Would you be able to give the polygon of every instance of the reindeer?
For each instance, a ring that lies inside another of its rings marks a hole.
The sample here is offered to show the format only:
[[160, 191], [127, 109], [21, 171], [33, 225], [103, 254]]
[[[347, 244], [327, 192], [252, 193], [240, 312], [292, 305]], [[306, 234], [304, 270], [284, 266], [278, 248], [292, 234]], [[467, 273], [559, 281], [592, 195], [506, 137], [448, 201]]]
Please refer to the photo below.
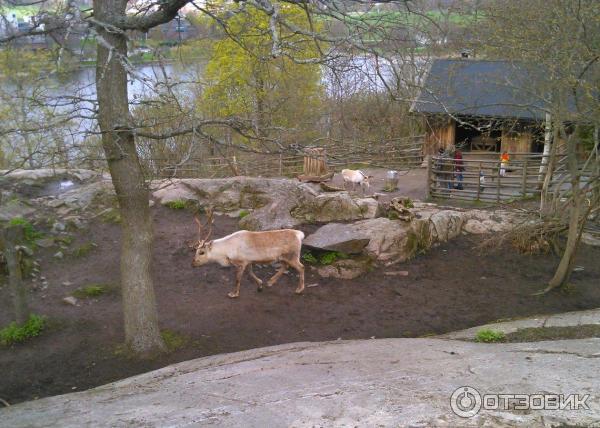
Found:
[[359, 184], [364, 195], [365, 189], [369, 189], [369, 179], [373, 177], [366, 175], [363, 171], [359, 170], [343, 169], [341, 172], [344, 182], [344, 188], [346, 188], [348, 183], [352, 183], [352, 190], [354, 191], [357, 183]]
[[[295, 291], [296, 294], [301, 294], [304, 289], [304, 267], [300, 261], [300, 253], [304, 233], [293, 229], [285, 229], [260, 232], [238, 231], [222, 238], [214, 240], [209, 240], [212, 232], [212, 211], [208, 211], [208, 220], [204, 226], [196, 215], [194, 219], [198, 226], [199, 239], [195, 245], [196, 252], [192, 264], [194, 268], [213, 262], [218, 263], [222, 266], [233, 266], [237, 268], [235, 289], [228, 293], [228, 297], [235, 298], [239, 296], [241, 280], [245, 269], [249, 266], [249, 274], [256, 283], [260, 292], [264, 282], [253, 273], [252, 263], [268, 263], [276, 261], [281, 263], [281, 268], [267, 281], [266, 286], [271, 287], [286, 271], [290, 267], [294, 268], [299, 274], [299, 284]], [[206, 235], [202, 240], [202, 233], [208, 224], [208, 231]]]

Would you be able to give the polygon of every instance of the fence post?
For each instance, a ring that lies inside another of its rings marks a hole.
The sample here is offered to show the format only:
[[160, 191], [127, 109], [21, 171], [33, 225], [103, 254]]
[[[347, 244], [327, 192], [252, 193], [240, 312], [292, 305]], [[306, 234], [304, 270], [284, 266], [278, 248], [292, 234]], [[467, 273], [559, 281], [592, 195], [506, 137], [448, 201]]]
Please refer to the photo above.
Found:
[[476, 200], [478, 201], [480, 200], [481, 188], [481, 177], [482, 167], [482, 163], [480, 160], [478, 168], [478, 172], [476, 180], [477, 184], [477, 195]]
[[27, 320], [29, 316], [29, 311], [26, 290], [23, 285], [19, 250], [18, 245], [22, 244], [24, 236], [22, 225], [9, 225], [1, 230], [1, 241], [3, 248], [9, 274], [9, 288], [13, 303], [16, 324], [23, 325]]
[[501, 177], [501, 173], [500, 175], [501, 168], [502, 166], [501, 161], [496, 161], [498, 162], [497, 175], [497, 190], [496, 188], [497, 203], [501, 202], [500, 201], [500, 197]]
[[279, 175], [282, 176], [283, 176], [283, 155], [281, 152], [279, 155]]
[[432, 160], [433, 156], [428, 156], [427, 167], [427, 199], [431, 198], [432, 194], [433, 178], [432, 168], [433, 162]]
[[525, 158], [522, 171], [523, 175], [522, 180], [522, 194], [524, 198], [526, 196], [527, 186], [528, 164], [529, 155], [525, 155]]

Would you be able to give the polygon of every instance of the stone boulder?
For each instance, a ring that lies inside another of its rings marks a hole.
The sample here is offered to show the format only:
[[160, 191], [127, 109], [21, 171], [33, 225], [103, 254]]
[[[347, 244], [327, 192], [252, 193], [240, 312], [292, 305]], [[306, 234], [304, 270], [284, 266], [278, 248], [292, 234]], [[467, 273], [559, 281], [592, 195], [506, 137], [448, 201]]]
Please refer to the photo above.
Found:
[[21, 182], [27, 184], [44, 183], [55, 180], [66, 179], [75, 180], [81, 183], [92, 181], [100, 178], [102, 174], [96, 171], [81, 169], [67, 169], [61, 168], [53, 169], [47, 168], [45, 169], [35, 169], [31, 170], [21, 169], [17, 169], [7, 173], [7, 171], [0, 170], [0, 173], [6, 180], [14, 182]]
[[348, 224], [328, 223], [304, 239], [304, 245], [321, 250], [340, 251], [352, 254], [363, 253], [387, 264], [405, 261], [426, 250], [436, 243], [445, 242], [458, 236], [463, 232], [470, 233], [488, 233], [508, 230], [518, 218], [515, 214], [508, 211], [493, 211], [454, 209], [438, 206], [434, 204], [415, 202], [414, 207], [409, 209], [412, 215], [412, 221], [383, 218], [374, 218]]
[[412, 224], [398, 220], [392, 220], [385, 218], [373, 218], [346, 224], [326, 224], [304, 240], [304, 245], [323, 250], [339, 250], [346, 249], [350, 253], [356, 253], [361, 247], [366, 255], [383, 262], [391, 262], [404, 261], [414, 256], [418, 247], [417, 237]]
[[86, 210], [95, 204], [105, 206], [103, 205], [113, 206], [116, 202], [116, 196], [114, 188], [111, 181], [103, 180], [82, 185], [62, 193], [55, 197], [50, 197], [44, 199], [46, 205], [52, 208], [57, 208], [61, 213], [66, 214], [72, 211], [79, 210]]
[[317, 269], [318, 273], [321, 277], [327, 278], [352, 279], [356, 278], [370, 271], [373, 266], [373, 260], [368, 257], [360, 257], [362, 258], [344, 259], [338, 260], [330, 265], [320, 267]]
[[253, 211], [240, 220], [240, 227], [250, 230], [264, 230], [295, 227], [303, 223], [312, 222], [347, 221], [375, 217], [378, 212], [378, 202], [371, 198], [353, 198], [346, 192], [321, 193], [318, 187], [289, 179], [271, 178], [234, 177], [222, 179], [179, 179], [153, 183], [153, 197], [163, 205], [173, 201], [192, 201], [204, 206], [212, 205], [215, 210], [229, 212], [244, 209]]
[[0, 205], [0, 221], [10, 221], [11, 219], [19, 217], [26, 218], [32, 215], [36, 211], [35, 208], [17, 199], [12, 199]]

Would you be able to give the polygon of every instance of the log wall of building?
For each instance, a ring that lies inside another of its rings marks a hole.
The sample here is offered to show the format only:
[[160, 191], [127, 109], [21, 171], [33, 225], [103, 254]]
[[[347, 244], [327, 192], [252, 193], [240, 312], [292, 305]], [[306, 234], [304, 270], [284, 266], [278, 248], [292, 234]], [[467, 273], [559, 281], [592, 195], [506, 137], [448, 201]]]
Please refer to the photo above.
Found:
[[449, 118], [444, 118], [424, 117], [426, 134], [423, 149], [423, 155], [429, 155], [436, 154], [440, 147], [446, 149], [454, 144], [456, 128], [454, 119]]

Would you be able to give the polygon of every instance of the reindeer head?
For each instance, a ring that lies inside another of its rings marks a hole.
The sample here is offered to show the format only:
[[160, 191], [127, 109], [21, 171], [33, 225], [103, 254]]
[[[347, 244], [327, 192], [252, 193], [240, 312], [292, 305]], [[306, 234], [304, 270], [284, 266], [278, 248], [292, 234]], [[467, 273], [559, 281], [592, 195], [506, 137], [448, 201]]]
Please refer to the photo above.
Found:
[[[195, 255], [191, 265], [194, 267], [199, 267], [209, 262], [209, 254], [212, 248], [212, 241], [209, 240], [212, 233], [213, 215], [212, 209], [208, 208], [207, 211], [207, 220], [205, 224], [202, 224], [197, 214], [194, 218], [194, 220], [198, 226], [198, 240], [192, 245], [195, 250]], [[208, 230], [203, 238], [203, 233], [208, 225]]]

